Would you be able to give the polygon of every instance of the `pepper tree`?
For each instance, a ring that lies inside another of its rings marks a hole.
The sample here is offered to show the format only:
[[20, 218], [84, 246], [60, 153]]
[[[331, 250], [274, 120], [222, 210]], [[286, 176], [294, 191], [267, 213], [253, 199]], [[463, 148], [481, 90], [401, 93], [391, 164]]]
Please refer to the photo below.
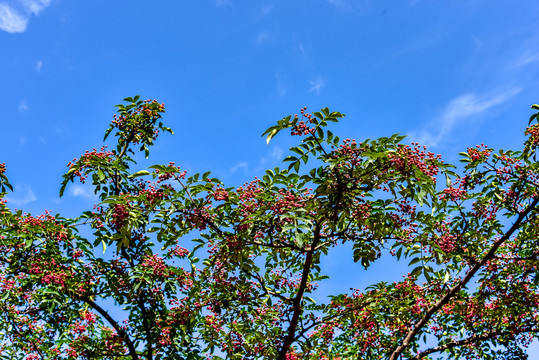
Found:
[[[47, 212], [37, 216], [10, 209], [4, 197], [11, 189], [3, 163], [0, 167], [0, 359], [371, 359], [500, 358], [515, 359], [525, 357], [523, 348], [538, 336], [538, 239], [539, 166], [536, 159], [539, 136], [537, 112], [530, 118], [522, 151], [498, 150], [481, 145], [462, 153], [460, 170], [418, 144], [406, 145], [400, 135], [359, 142], [348, 139], [342, 141], [327, 128], [345, 115], [325, 109], [309, 114], [304, 107], [300, 115], [287, 116], [265, 131], [267, 142], [286, 129], [298, 142], [283, 161], [283, 168], [275, 168], [238, 188], [228, 187], [209, 173], [189, 175], [173, 163], [150, 166], [135, 172], [140, 151], [146, 158], [159, 133], [173, 131], [162, 124], [163, 104], [138, 97], [124, 99], [104, 137], [114, 136], [115, 144], [88, 152], [70, 162], [61, 186], [60, 196], [72, 181], [90, 182], [101, 203], [74, 220]], [[316, 295], [318, 283], [329, 281], [321, 261], [346, 242], [352, 249], [350, 255], [360, 268], [369, 269], [374, 262], [389, 257], [408, 263], [411, 270], [394, 283], [383, 282], [324, 298]]]

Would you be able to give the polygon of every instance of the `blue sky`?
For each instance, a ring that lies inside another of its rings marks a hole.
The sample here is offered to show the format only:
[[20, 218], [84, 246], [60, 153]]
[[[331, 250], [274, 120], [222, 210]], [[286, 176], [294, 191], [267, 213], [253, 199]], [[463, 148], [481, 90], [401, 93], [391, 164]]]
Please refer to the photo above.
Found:
[[458, 1], [407, 0], [391, 1], [346, 0], [274, 1], [266, 0], [126, 1], [0, 0], [0, 99], [3, 140], [0, 162], [4, 162], [16, 192], [8, 196], [10, 206], [37, 213], [46, 209], [72, 216], [97, 202], [87, 188], [74, 184], [62, 199], [58, 198], [59, 185], [67, 163], [88, 149], [101, 147], [103, 134], [121, 98], [138, 94], [145, 98], [155, 98], [166, 104], [165, 122], [175, 130], [175, 136], [161, 136], [147, 164], [175, 162], [190, 173], [210, 170], [229, 185], [238, 185], [279, 164], [291, 142], [282, 135], [267, 145], [260, 134], [277, 120], [306, 106], [313, 111], [325, 106], [348, 115], [334, 130], [339, 135], [360, 140], [399, 133], [408, 134], [410, 140], [422, 142], [454, 163], [459, 152], [482, 142], [492, 147], [515, 148], [521, 143], [531, 104], [539, 102], [539, 50], [538, 3], [476, 0]]

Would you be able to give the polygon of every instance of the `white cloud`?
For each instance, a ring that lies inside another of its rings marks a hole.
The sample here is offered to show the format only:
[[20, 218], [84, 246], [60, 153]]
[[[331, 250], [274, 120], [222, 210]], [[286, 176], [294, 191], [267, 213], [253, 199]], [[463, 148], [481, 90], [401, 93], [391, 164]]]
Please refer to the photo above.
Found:
[[280, 148], [276, 146], [277, 147], [272, 148], [272, 150], [269, 157], [272, 162], [276, 162], [282, 160], [283, 152], [284, 151]]
[[369, 4], [369, 0], [327, 0], [328, 3], [334, 6], [338, 9], [343, 10], [357, 10], [362, 11], [366, 10]]
[[270, 40], [271, 38], [271, 33], [267, 31], [263, 31], [263, 32], [257, 34], [255, 39], [255, 43], [258, 45], [260, 45]]
[[19, 104], [18, 109], [19, 113], [25, 112], [29, 110], [29, 107], [25, 100], [22, 100]]
[[232, 173], [236, 173], [239, 169], [242, 169], [247, 172], [248, 170], [248, 163], [244, 162], [240, 162], [230, 168], [230, 172]]
[[26, 144], [26, 138], [23, 136], [22, 135], [19, 139], [19, 143], [21, 147], [22, 146]]
[[403, 48], [399, 52], [400, 54], [409, 55], [415, 53], [419, 51], [425, 50], [433, 47], [440, 43], [442, 37], [439, 31], [430, 29], [427, 29], [421, 33], [416, 37], [408, 43], [404, 44]]
[[427, 127], [431, 130], [422, 130], [418, 132], [414, 132], [409, 135], [414, 140], [428, 146], [437, 146], [442, 139], [450, 134], [458, 124], [475, 116], [477, 116], [496, 106], [500, 105], [516, 95], [522, 90], [519, 88], [509, 88], [504, 90], [480, 96], [473, 94], [466, 94], [451, 100], [438, 117]]
[[271, 150], [271, 151], [268, 155], [261, 158], [260, 161], [260, 166], [262, 167], [266, 165], [266, 164], [271, 165], [272, 165], [282, 160], [283, 152], [283, 151], [280, 147], [276, 146], [274, 146]]
[[230, 0], [213, 0], [213, 1], [217, 7], [231, 6], [232, 4]]
[[328, 4], [329, 3], [337, 7], [349, 6], [350, 4], [351, 3], [347, 0], [328, 0]]
[[93, 198], [96, 196], [90, 187], [81, 185], [79, 184], [72, 184], [69, 189], [70, 189], [69, 192], [71, 196], [78, 197]]
[[311, 86], [310, 90], [311, 92], [315, 92], [317, 95], [320, 94], [320, 90], [325, 86], [325, 80], [320, 77], [319, 77], [315, 80], [310, 81]]
[[36, 200], [38, 200], [34, 193], [31, 187], [23, 184], [18, 184], [20, 185], [16, 185], [14, 190], [13, 195], [9, 195], [5, 197], [8, 205], [12, 205], [18, 207], [23, 206]]
[[263, 16], [267, 16], [272, 10], [274, 5], [272, 4], [264, 4], [260, 6], [260, 14]]
[[52, 0], [17, 0], [10, 5], [5, 3], [0, 3], [0, 30], [3, 30], [9, 33], [20, 33], [25, 32], [31, 15], [38, 15], [51, 4]]
[[40, 15], [38, 14], [42, 11], [51, 4], [51, 0], [21, 0], [21, 2], [26, 11], [35, 15]]
[[302, 55], [306, 55], [306, 51], [302, 43], [300, 41], [298, 44], [298, 48], [302, 54]]
[[278, 73], [275, 73], [276, 83], [277, 89], [277, 93], [279, 97], [282, 97], [286, 95], [288, 91], [288, 87], [285, 81], [282, 76]]
[[26, 30], [28, 21], [28, 17], [20, 13], [7, 4], [3, 3], [0, 3], [0, 29], [9, 33], [21, 33]]
[[43, 62], [42, 61], [38, 61], [36, 65], [36, 71], [40, 72], [42, 68], [43, 64]]
[[523, 54], [520, 58], [518, 58], [514, 65], [517, 67], [519, 67], [535, 62], [539, 62], [539, 53], [535, 53], [533, 54], [528, 52], [528, 53]]

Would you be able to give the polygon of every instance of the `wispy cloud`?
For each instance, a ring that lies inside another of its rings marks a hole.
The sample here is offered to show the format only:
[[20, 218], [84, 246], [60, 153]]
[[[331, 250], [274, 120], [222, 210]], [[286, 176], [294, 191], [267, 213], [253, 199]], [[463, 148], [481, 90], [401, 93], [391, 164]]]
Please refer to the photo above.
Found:
[[37, 16], [46, 8], [51, 4], [52, 0], [18, 0], [11, 4], [3, 3], [5, 2], [0, 3], [0, 29], [9, 33], [22, 33], [26, 31], [30, 16], [34, 15]]
[[262, 45], [262, 44], [271, 40], [271, 33], [268, 31], [265, 31], [261, 32], [256, 35], [255, 42], [258, 45]]
[[259, 168], [263, 168], [265, 167], [274, 165], [281, 160], [282, 160], [283, 155], [283, 151], [280, 147], [276, 146], [274, 146], [267, 155], [262, 157], [260, 160], [260, 164]]
[[315, 93], [318, 95], [319, 95], [321, 90], [325, 85], [325, 81], [323, 78], [319, 77], [317, 79], [313, 80], [310, 81], [310, 86], [311, 84], [310, 91]]
[[35, 15], [40, 15], [38, 14], [42, 11], [51, 4], [51, 0], [21, 0], [21, 2], [26, 11]]
[[539, 53], [531, 53], [527, 52], [517, 59], [514, 63], [515, 67], [519, 67], [535, 62], [539, 62]]
[[21, 33], [26, 30], [28, 21], [28, 17], [20, 13], [7, 4], [3, 3], [0, 3], [0, 29], [9, 33]]
[[347, 0], [328, 0], [328, 4], [329, 3], [337, 7], [347, 6], [349, 5], [349, 1]]
[[334, 6], [338, 9], [343, 10], [358, 10], [363, 11], [367, 9], [369, 4], [369, 0], [327, 0], [328, 3]]
[[306, 51], [302, 43], [300, 41], [298, 44], [298, 48], [302, 55], [306, 55]]
[[41, 71], [43, 64], [43, 62], [42, 61], [38, 61], [36, 65], [36, 71], [39, 72]]
[[277, 91], [278, 96], [281, 97], [285, 96], [286, 95], [288, 91], [288, 87], [285, 80], [283, 78], [280, 74], [276, 72], [275, 75]]
[[37, 198], [34, 193], [31, 187], [27, 185], [23, 184], [19, 184], [15, 186], [13, 195], [9, 195], [5, 197], [7, 204], [11, 206], [11, 205], [19, 207], [27, 204], [37, 200]]
[[428, 129], [410, 133], [410, 137], [414, 140], [428, 146], [436, 146], [446, 137], [451, 134], [456, 127], [465, 120], [469, 120], [481, 114], [494, 107], [502, 104], [519, 93], [522, 89], [513, 87], [501, 91], [480, 96], [473, 94], [466, 94], [451, 100], [438, 117], [428, 125]]
[[431, 29], [427, 29], [420, 34], [412, 40], [404, 45], [398, 53], [399, 54], [408, 55], [413, 54], [419, 51], [425, 50], [433, 47], [440, 43], [442, 37], [439, 31]]
[[18, 108], [18, 112], [21, 113], [25, 112], [29, 110], [29, 107], [25, 100], [22, 100], [19, 104]]
[[265, 16], [269, 15], [272, 10], [274, 6], [273, 4], [262, 4], [260, 7], [259, 11], [261, 16]]
[[75, 197], [93, 198], [96, 197], [96, 196], [90, 187], [85, 186], [78, 184], [72, 184], [69, 189], [69, 194]]
[[231, 0], [213, 0], [213, 3], [218, 7], [231, 6], [232, 4]]
[[248, 170], [248, 163], [246, 162], [240, 162], [230, 168], [230, 172], [232, 173], [236, 173], [238, 170], [243, 169], [246, 173]]

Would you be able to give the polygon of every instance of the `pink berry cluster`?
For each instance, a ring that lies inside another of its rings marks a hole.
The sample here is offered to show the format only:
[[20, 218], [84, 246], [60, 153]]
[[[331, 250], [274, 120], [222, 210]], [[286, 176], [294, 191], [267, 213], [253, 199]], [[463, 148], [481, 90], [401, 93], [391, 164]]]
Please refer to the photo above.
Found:
[[79, 177], [80, 181], [84, 183], [87, 177], [87, 171], [93, 167], [97, 165], [101, 165], [101, 166], [110, 164], [113, 160], [114, 156], [114, 152], [110, 151], [106, 151], [106, 146], [102, 146], [99, 152], [95, 148], [91, 151], [86, 150], [85, 154], [82, 155], [79, 160], [75, 158], [70, 162], [68, 163], [67, 167], [71, 169], [75, 169], [74, 173], [73, 171], [74, 176]]
[[[291, 133], [291, 135], [307, 135], [312, 134], [316, 131], [314, 127], [310, 127], [306, 124], [309, 123], [313, 124], [313, 115], [304, 111], [308, 108], [306, 107], [305, 107], [301, 109], [301, 114], [305, 121], [303, 120], [298, 121], [292, 128]], [[294, 117], [294, 119], [298, 119], [297, 113]]]
[[147, 99], [138, 107], [123, 112], [119, 115], [115, 114], [112, 122], [112, 126], [118, 128], [121, 132], [125, 132], [132, 143], [137, 144], [147, 138], [150, 134], [153, 141], [159, 136], [159, 129], [155, 128], [154, 125], [155, 121], [161, 117], [160, 113], [164, 112], [165, 107], [164, 104], [160, 104], [155, 100]]
[[[186, 175], [187, 171], [182, 171], [184, 172], [179, 173], [180, 169], [180, 167], [179, 166], [175, 166], [175, 162], [170, 162], [167, 166], [168, 168], [172, 168], [173, 170], [172, 171], [168, 171], [162, 172], [158, 169], [154, 171], [158, 176], [157, 184], [158, 183], [164, 182], [173, 178], [182, 179], [184, 179]], [[180, 175], [176, 175], [178, 172], [179, 174]]]
[[441, 158], [441, 155], [435, 155], [434, 153], [426, 151], [426, 146], [421, 146], [417, 143], [412, 143], [412, 146], [404, 145], [400, 145], [397, 151], [389, 154], [389, 159], [396, 169], [398, 171], [405, 174], [412, 173], [416, 169], [420, 170], [423, 173], [428, 176], [435, 182], [439, 171], [438, 162]]
[[468, 147], [467, 152], [472, 161], [485, 161], [490, 156], [491, 152], [491, 150], [487, 148], [484, 144], [480, 144], [482, 145], [478, 145], [474, 148], [469, 148]]
[[165, 107], [164, 103], [160, 104], [155, 100], [148, 99], [143, 101], [143, 105], [131, 111], [125, 115], [120, 115], [114, 114], [112, 124], [120, 130], [126, 130], [134, 126], [133, 120], [136, 115], [143, 115], [147, 117], [157, 117], [159, 113], [164, 111]]
[[129, 216], [129, 210], [127, 205], [125, 204], [115, 204], [113, 207], [112, 219], [110, 221], [112, 228], [117, 230], [120, 229], [125, 226], [126, 223]]
[[529, 136], [532, 143], [537, 145], [539, 142], [539, 124], [535, 124], [530, 126], [525, 130], [525, 134]]

